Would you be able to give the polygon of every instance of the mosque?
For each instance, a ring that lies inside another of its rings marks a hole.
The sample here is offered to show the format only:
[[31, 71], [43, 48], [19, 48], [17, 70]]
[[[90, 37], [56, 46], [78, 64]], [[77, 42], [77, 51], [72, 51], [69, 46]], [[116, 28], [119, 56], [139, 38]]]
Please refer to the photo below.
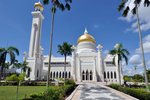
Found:
[[[96, 47], [96, 41], [93, 36], [90, 35], [86, 29], [77, 40], [77, 45], [73, 45], [72, 47], [73, 51], [72, 50], [72, 55], [67, 57], [67, 65], [65, 73], [64, 72], [64, 57], [56, 57], [52, 56], [51, 66], [50, 73], [50, 77], [52, 80], [58, 78], [62, 78], [66, 77], [68, 79], [72, 79], [76, 81], [77, 82], [103, 82], [118, 83], [119, 79], [118, 74], [118, 67], [113, 64], [113, 56], [109, 54], [106, 55], [106, 57], [102, 57], [102, 52], [103, 46], [99, 44]], [[42, 13], [43, 12], [43, 8], [42, 4], [40, 2], [36, 3], [35, 3], [34, 7], [35, 9], [32, 13], [33, 19], [32, 24], [30, 41], [29, 48], [29, 52], [27, 57], [26, 60], [28, 62], [28, 66], [32, 69], [28, 71], [28, 75], [30, 80], [45, 80], [47, 79], [48, 65], [49, 56], [45, 55], [43, 55], [43, 48], [40, 46], [41, 38], [42, 21], [44, 20], [44, 17]], [[123, 78], [122, 72], [121, 71], [121, 81]]]

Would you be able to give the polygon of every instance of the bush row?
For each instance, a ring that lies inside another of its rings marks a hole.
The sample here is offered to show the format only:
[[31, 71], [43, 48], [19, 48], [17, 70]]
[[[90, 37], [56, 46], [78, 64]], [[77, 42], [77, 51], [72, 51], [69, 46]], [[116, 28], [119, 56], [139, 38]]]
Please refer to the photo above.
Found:
[[[46, 81], [24, 81], [19, 84], [22, 86], [46, 86]], [[18, 82], [16, 81], [7, 81], [5, 82], [0, 82], [0, 86], [14, 86], [18, 85]], [[56, 84], [54, 83], [49, 84], [52, 86], [53, 86]], [[63, 85], [63, 83], [59, 83], [59, 85]]]
[[76, 86], [74, 81], [72, 80], [66, 80], [65, 86], [50, 86], [48, 89], [41, 93], [32, 94], [31, 93], [30, 98], [25, 98], [22, 100], [65, 100], [65, 97], [69, 96], [73, 90], [74, 90]]
[[64, 86], [56, 86], [50, 87], [45, 91], [41, 93], [36, 94], [32, 94], [31, 93], [30, 98], [22, 99], [25, 100], [65, 100], [65, 97], [69, 95], [75, 88], [75, 85], [68, 85]]
[[150, 92], [147, 92], [143, 89], [139, 88], [135, 88], [123, 87], [116, 84], [112, 84], [108, 86], [110, 87], [117, 90], [125, 93], [132, 96], [141, 100], [150, 100]]

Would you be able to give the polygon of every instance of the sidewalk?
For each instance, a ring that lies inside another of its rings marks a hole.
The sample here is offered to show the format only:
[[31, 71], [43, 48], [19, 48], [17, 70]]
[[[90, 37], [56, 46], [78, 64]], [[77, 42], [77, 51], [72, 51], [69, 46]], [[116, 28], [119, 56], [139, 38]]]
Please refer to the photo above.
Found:
[[82, 83], [84, 84], [79, 84], [77, 88], [75, 90], [66, 100], [139, 100], [135, 98], [125, 94], [116, 90], [110, 88], [106, 86], [102, 85], [98, 83]]

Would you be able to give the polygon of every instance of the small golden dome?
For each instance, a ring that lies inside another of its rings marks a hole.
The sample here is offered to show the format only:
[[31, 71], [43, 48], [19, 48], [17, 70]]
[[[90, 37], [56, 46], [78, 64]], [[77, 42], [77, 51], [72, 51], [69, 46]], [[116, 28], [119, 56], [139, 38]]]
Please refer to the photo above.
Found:
[[40, 8], [41, 12], [42, 11], [44, 10], [43, 5], [39, 2], [38, 2], [34, 4], [34, 8]]
[[79, 37], [78, 39], [78, 43], [85, 42], [89, 42], [96, 43], [95, 39], [94, 38], [94, 37], [89, 34], [88, 33], [86, 29], [84, 33], [84, 34]]

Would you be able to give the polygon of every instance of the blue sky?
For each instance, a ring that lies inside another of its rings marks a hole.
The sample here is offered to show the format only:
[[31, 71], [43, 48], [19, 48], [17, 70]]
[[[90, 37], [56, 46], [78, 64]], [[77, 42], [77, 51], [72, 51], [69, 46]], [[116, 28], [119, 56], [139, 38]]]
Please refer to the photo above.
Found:
[[[116, 43], [122, 43], [126, 49], [128, 49], [131, 54], [129, 57], [130, 62], [128, 66], [129, 67], [125, 67], [125, 72], [133, 71], [132, 67], [135, 62], [139, 67], [138, 72], [141, 72], [142, 67], [140, 65], [140, 59], [138, 59], [140, 53], [138, 52], [139, 44], [139, 40], [135, 25], [135, 18], [130, 15], [126, 19], [121, 17], [121, 13], [117, 11], [118, 4], [120, 3], [120, 0], [115, 0], [111, 1], [107, 0], [73, 0], [73, 3], [71, 5], [71, 11], [63, 11], [65, 12], [57, 11], [55, 18], [54, 36], [53, 47], [53, 56], [61, 56], [57, 52], [57, 44], [61, 44], [65, 41], [70, 43], [76, 45], [78, 37], [83, 34], [85, 27], [87, 28], [89, 33], [95, 38], [97, 44], [102, 44], [104, 48], [103, 49], [104, 53], [112, 49]], [[17, 0], [13, 1], [7, 0], [1, 0], [0, 5], [1, 12], [0, 19], [0, 47], [14, 46], [18, 48], [20, 52], [20, 56], [16, 58], [21, 61], [22, 61], [23, 52], [26, 51], [28, 53], [31, 28], [32, 18], [31, 12], [34, 11], [34, 3], [39, 1], [37, 0]], [[141, 7], [140, 11], [143, 34], [143, 40], [146, 46], [146, 56], [147, 66], [150, 66], [150, 40], [150, 18], [148, 18], [148, 11]], [[44, 49], [44, 54], [48, 54], [49, 50], [49, 39], [50, 27], [51, 20], [50, 5], [48, 6], [44, 6], [44, 10], [43, 14], [45, 18], [43, 22], [42, 33], [42, 39], [41, 44]], [[148, 9], [150, 8], [145, 8]]]

